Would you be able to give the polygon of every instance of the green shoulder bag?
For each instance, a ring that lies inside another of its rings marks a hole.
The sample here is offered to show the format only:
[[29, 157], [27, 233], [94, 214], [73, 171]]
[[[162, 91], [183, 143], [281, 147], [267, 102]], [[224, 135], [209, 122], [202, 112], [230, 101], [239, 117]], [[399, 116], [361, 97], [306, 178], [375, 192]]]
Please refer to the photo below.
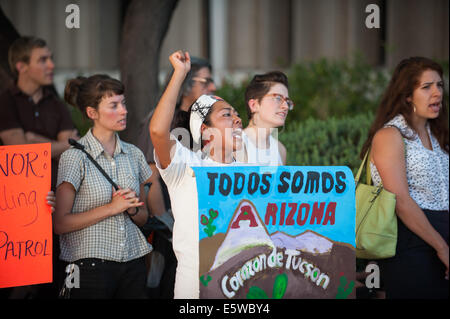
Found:
[[[395, 194], [391, 193], [384, 189], [382, 183], [378, 186], [373, 186], [370, 172], [369, 149], [365, 155], [355, 179], [356, 191], [355, 200], [356, 198], [356, 257], [363, 259], [381, 259], [391, 257], [395, 255], [397, 240], [397, 219], [395, 211], [396, 199]], [[366, 168], [366, 185], [359, 182], [364, 165]]]

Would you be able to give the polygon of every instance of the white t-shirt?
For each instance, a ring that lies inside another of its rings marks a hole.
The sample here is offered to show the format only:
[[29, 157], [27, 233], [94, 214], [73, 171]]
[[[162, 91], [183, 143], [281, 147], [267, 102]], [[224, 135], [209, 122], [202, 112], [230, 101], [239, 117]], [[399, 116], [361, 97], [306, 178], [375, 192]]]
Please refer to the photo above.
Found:
[[188, 299], [199, 298], [199, 236], [198, 213], [198, 200], [196, 180], [191, 166], [218, 166], [243, 165], [243, 163], [236, 162], [232, 164], [225, 164], [216, 162], [208, 157], [202, 158], [201, 150], [195, 153], [185, 147], [178, 141], [176, 141], [175, 148], [175, 152], [169, 165], [163, 170], [155, 153], [155, 161], [160, 174], [167, 186], [171, 201], [172, 210], [174, 217], [173, 238], [172, 240], [174, 252], [178, 260], [175, 282], [174, 299]]
[[279, 154], [278, 140], [271, 135], [269, 137], [269, 148], [257, 148], [255, 144], [251, 141], [245, 131], [242, 131], [242, 141], [246, 148], [247, 152], [247, 160], [249, 164], [254, 164], [264, 166], [278, 166], [283, 165], [280, 153]]

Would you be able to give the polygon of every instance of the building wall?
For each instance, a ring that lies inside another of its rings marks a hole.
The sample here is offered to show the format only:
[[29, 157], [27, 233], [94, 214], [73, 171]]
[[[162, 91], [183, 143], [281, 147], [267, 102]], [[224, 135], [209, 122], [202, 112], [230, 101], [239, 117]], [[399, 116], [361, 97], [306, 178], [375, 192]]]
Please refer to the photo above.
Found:
[[204, 31], [207, 27], [206, 22], [206, 18], [203, 12], [203, 0], [188, 0], [190, 1], [181, 0], [172, 16], [172, 20], [162, 46], [160, 59], [162, 68], [167, 68], [169, 64], [168, 58], [171, 53], [179, 49], [189, 51], [191, 55], [203, 57], [207, 56], [207, 51], [206, 47], [207, 41]]
[[[292, 63], [317, 59], [323, 57], [341, 59], [351, 58], [356, 51], [362, 53], [370, 64], [386, 66], [392, 68], [401, 58], [413, 55], [423, 55], [439, 59], [448, 59], [449, 50], [448, 33], [449, 29], [448, 0], [298, 0], [180, 0], [161, 50], [160, 66], [163, 71], [169, 69], [168, 55], [176, 49], [189, 50], [191, 54], [208, 58], [212, 61], [215, 72], [221, 76], [231, 73], [248, 72], [288, 67]], [[122, 14], [122, 0], [0, 0], [1, 7], [21, 34], [36, 35], [47, 40], [55, 55], [55, 61], [58, 69], [77, 73], [93, 70], [118, 70]], [[382, 18], [380, 29], [369, 29], [365, 26], [366, 6], [372, 3], [384, 7], [387, 13]], [[69, 29], [65, 27], [66, 7], [70, 3], [77, 3], [80, 8], [81, 29]]]
[[449, 1], [403, 0], [387, 1], [387, 64], [390, 66], [397, 64], [402, 58], [414, 55], [420, 55], [438, 59], [448, 59], [449, 55]]
[[[120, 31], [121, 23], [120, 0], [14, 0], [0, 0], [0, 4], [5, 14], [11, 21], [21, 35], [34, 35], [46, 40], [53, 52], [56, 66], [61, 70], [118, 69]], [[70, 14], [65, 12], [66, 6], [71, 3], [79, 4], [80, 11], [80, 29], [68, 29], [65, 24], [66, 17]]]
[[227, 40], [228, 44], [228, 66], [230, 70], [249, 69], [266, 69], [284, 67], [288, 66], [290, 62], [290, 0], [284, 0], [275, 1], [265, 0], [250, 0], [246, 1], [230, 0], [228, 17], [229, 31]]
[[294, 15], [292, 31], [293, 62], [298, 62], [306, 60], [312, 60], [323, 57], [341, 59], [351, 58], [356, 51], [364, 55], [369, 63], [375, 65], [379, 64], [380, 58], [378, 48], [380, 44], [380, 29], [368, 29], [365, 24], [366, 15], [365, 8], [370, 2], [379, 5], [381, 1], [367, 0], [343, 0], [339, 1], [327, 0], [315, 1], [299, 0], [293, 2], [293, 9]]

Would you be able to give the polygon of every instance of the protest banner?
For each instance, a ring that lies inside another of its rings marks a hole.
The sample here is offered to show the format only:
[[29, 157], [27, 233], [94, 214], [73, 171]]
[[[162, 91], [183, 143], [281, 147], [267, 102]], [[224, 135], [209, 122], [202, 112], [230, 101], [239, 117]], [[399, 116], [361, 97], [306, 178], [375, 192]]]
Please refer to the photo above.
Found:
[[290, 298], [355, 298], [355, 188], [352, 171], [348, 167], [281, 166], [274, 167], [193, 167], [197, 181], [199, 209], [199, 264], [200, 298], [237, 298], [241, 299]]
[[52, 282], [52, 224], [51, 209], [45, 200], [51, 185], [51, 143], [40, 144], [5, 146], [0, 146], [0, 288]]

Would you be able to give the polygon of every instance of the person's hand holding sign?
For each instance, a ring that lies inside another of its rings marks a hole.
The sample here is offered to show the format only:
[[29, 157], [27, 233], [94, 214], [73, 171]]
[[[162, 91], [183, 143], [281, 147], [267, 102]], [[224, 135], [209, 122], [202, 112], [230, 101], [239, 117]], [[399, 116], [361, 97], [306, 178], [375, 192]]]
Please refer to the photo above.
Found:
[[47, 194], [46, 201], [47, 199], [47, 203], [51, 208], [51, 209], [52, 214], [55, 210], [56, 204], [56, 199], [55, 195], [53, 191], [49, 191]]

